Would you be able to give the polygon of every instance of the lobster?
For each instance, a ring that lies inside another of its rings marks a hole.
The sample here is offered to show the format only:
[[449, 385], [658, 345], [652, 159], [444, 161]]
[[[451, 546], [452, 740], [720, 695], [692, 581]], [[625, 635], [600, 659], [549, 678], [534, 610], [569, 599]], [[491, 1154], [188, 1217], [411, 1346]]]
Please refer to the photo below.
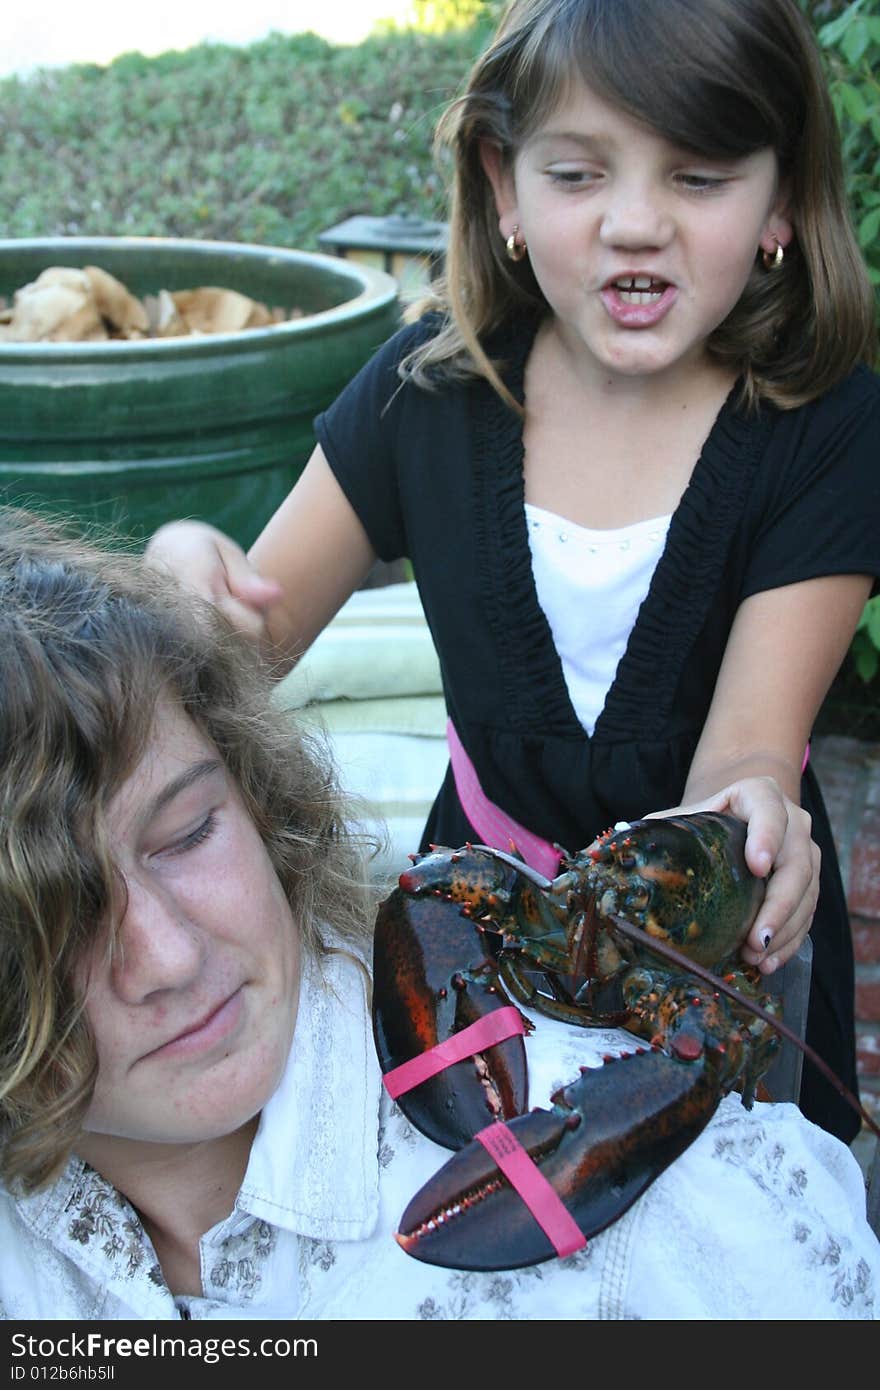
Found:
[[[373, 1035], [386, 1085], [412, 1124], [442, 1146], [458, 1151], [414, 1197], [401, 1218], [397, 1241], [415, 1259], [452, 1268], [495, 1271], [535, 1264], [561, 1253], [560, 1243], [523, 1200], [501, 1155], [525, 1150], [581, 1244], [619, 1218], [707, 1125], [724, 1094], [739, 1088], [748, 1107], [777, 1048], [778, 999], [758, 995], [760, 972], [737, 961], [738, 951], [757, 915], [765, 888], [744, 863], [745, 825], [729, 815], [701, 813], [620, 824], [574, 856], [563, 855], [558, 875], [549, 881], [515, 856], [486, 846], [438, 847], [412, 861], [378, 911], [374, 941]], [[551, 1096], [551, 1109], [529, 1110], [525, 1039], [532, 1026], [512, 1002], [583, 1027], [619, 1025], [636, 1035], [634, 1051], [582, 1073]], [[515, 1013], [519, 1027], [494, 1026]]]

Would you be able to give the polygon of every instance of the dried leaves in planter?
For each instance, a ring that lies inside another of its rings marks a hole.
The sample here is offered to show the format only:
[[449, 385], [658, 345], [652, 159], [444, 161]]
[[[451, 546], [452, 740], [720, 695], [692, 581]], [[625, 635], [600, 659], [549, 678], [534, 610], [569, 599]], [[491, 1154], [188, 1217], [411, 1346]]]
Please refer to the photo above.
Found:
[[176, 291], [160, 290], [157, 295], [136, 299], [121, 282], [99, 267], [48, 267], [35, 280], [15, 292], [11, 306], [0, 310], [0, 342], [87, 342], [157, 338], [236, 332], [302, 317], [302, 311], [271, 308], [236, 291], [212, 286]]

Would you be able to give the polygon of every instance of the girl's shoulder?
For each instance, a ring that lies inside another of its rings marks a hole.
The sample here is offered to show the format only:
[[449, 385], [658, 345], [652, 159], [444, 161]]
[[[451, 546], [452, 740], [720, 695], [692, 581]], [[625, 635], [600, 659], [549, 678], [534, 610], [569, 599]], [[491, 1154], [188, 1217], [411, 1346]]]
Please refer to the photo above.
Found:
[[[822, 544], [822, 556], [827, 559], [833, 530], [840, 553], [851, 558], [857, 553], [867, 560], [867, 572], [877, 572], [875, 533], [880, 509], [880, 476], [877, 469], [877, 441], [880, 436], [880, 378], [866, 366], [857, 366], [846, 378], [814, 400], [792, 408], [769, 407], [756, 421], [756, 441], [746, 511], [768, 535], [771, 525], [783, 527], [800, 554], [804, 547], [804, 532], [810, 529]], [[774, 529], [775, 545], [781, 547], [779, 531]], [[831, 527], [829, 511], [833, 512], [834, 523]]]
[[874, 459], [880, 422], [880, 377], [865, 364], [859, 364], [841, 381], [818, 397], [792, 408], [768, 407], [765, 416], [771, 422], [770, 457], [778, 463], [780, 449], [807, 461], [833, 461], [846, 452], [853, 458]]
[[314, 422], [319, 435], [319, 442], [327, 449], [329, 442], [322, 431], [327, 427], [335, 431], [341, 429], [343, 421], [348, 421], [356, 438], [362, 430], [364, 419], [385, 420], [390, 410], [395, 416], [401, 406], [403, 389], [407, 384], [401, 365], [440, 331], [442, 320], [440, 315], [431, 312], [410, 323], [405, 323], [379, 345], [342, 390], [330, 407], [317, 415]]
[[863, 413], [870, 415], [880, 407], [880, 376], [865, 363], [859, 363], [841, 381], [821, 395], [789, 412], [781, 412], [796, 417], [801, 414], [831, 419], [837, 418], [844, 419]]
[[833, 405], [836, 401], [846, 405], [857, 405], [861, 403], [875, 406], [880, 399], [880, 374], [865, 363], [858, 363], [846, 377], [819, 400], [826, 400]]
[[432, 341], [444, 329], [445, 317], [437, 311], [428, 311], [412, 321], [404, 322], [389, 337], [379, 344], [369, 359], [354, 376], [341, 397], [374, 389], [388, 393], [386, 404], [390, 403], [401, 387], [407, 383], [408, 375], [406, 364]]
[[385, 345], [393, 348], [402, 360], [406, 355], [436, 338], [449, 321], [441, 311], [434, 309], [428, 309], [416, 318], [405, 321]]

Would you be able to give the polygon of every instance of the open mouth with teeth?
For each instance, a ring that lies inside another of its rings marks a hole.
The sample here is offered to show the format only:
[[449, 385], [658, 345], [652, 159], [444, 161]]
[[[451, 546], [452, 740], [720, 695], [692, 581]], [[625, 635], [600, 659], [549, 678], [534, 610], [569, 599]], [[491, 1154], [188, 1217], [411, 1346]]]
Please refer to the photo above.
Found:
[[609, 288], [614, 289], [624, 303], [636, 305], [646, 305], [654, 303], [660, 298], [667, 286], [667, 282], [654, 279], [649, 276], [631, 276], [618, 279], [611, 282]]

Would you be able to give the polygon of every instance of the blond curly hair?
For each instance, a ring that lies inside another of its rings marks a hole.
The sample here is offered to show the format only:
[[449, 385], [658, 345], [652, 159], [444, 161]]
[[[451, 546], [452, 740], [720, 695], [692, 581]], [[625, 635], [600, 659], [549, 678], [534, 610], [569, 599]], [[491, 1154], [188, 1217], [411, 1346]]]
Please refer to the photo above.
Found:
[[111, 919], [117, 879], [104, 822], [106, 804], [137, 764], [150, 740], [158, 699], [175, 702], [219, 751], [265, 844], [308, 951], [323, 951], [320, 923], [332, 924], [334, 935], [365, 958], [373, 913], [361, 840], [349, 827], [333, 764], [321, 740], [293, 725], [272, 703], [272, 678], [248, 639], [234, 632], [218, 612], [131, 554], [91, 541], [63, 526], [14, 509], [0, 509], [0, 1180], [29, 1192], [55, 1179], [75, 1145], [95, 1084], [98, 1061], [74, 971]]

